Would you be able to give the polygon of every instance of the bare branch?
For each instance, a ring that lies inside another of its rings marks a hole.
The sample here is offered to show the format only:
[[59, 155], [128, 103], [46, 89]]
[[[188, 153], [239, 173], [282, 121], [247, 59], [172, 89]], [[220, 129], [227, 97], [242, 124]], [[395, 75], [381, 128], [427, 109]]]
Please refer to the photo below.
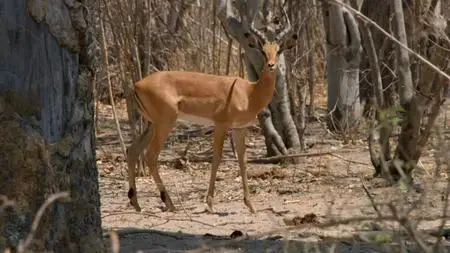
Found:
[[282, 9], [286, 22], [286, 27], [276, 36], [276, 40], [278, 41], [282, 41], [286, 35], [290, 32], [292, 28], [291, 23], [284, 7], [282, 6], [279, 7]]
[[[104, 62], [106, 67], [106, 71], [108, 82], [108, 87], [109, 95], [113, 113], [113, 117], [114, 117], [120, 143], [124, 157], [126, 157], [126, 148], [124, 142], [124, 141], [120, 127], [120, 125], [115, 106], [115, 103], [113, 95], [112, 86], [109, 69], [108, 51], [107, 46], [105, 34], [105, 31], [103, 23], [103, 19], [101, 19], [100, 22], [101, 29], [103, 42], [103, 46]], [[121, 169], [121, 173], [123, 177], [123, 172]]]
[[45, 209], [51, 204], [57, 200], [60, 199], [65, 199], [69, 200], [70, 196], [68, 192], [62, 192], [51, 195], [43, 204], [42, 204], [37, 213], [33, 221], [32, 225], [31, 230], [27, 237], [24, 241], [20, 241], [17, 250], [18, 253], [24, 253], [25, 251], [29, 246], [34, 238], [35, 235], [40, 222], [44, 214]]
[[400, 98], [400, 103], [404, 106], [408, 106], [413, 96], [413, 84], [411, 71], [410, 66], [410, 62], [409, 55], [406, 49], [402, 45], [407, 45], [407, 38], [402, 4], [402, 0], [394, 0], [395, 20], [396, 33], [401, 44], [398, 45], [397, 50], [398, 73], [400, 81], [400, 89], [401, 93]]

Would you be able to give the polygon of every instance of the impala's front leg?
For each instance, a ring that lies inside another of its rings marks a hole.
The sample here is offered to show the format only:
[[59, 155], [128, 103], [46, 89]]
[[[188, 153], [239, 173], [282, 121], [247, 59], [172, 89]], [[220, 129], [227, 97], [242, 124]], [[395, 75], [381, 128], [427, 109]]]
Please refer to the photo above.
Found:
[[149, 146], [147, 150], [147, 161], [149, 169], [150, 175], [152, 176], [159, 191], [161, 200], [165, 203], [167, 210], [173, 212], [176, 210], [159, 174], [158, 170], [157, 161], [164, 144], [168, 137], [173, 125], [174, 120], [170, 121], [166, 120], [171, 123], [160, 124], [162, 123], [153, 123], [153, 134]]
[[247, 128], [241, 128], [239, 129], [233, 129], [234, 133], [236, 148], [242, 181], [243, 186], [244, 200], [245, 205], [249, 208], [250, 212], [255, 213], [255, 211], [252, 204], [250, 200], [248, 187], [247, 172], [247, 164], [246, 149], [245, 140], [247, 132]]
[[206, 201], [208, 206], [207, 211], [211, 213], [213, 212], [213, 206], [214, 198], [215, 184], [217, 173], [218, 168], [221, 160], [224, 142], [228, 128], [228, 125], [220, 124], [216, 124], [214, 135], [213, 144], [213, 151], [212, 166], [209, 186], [207, 194]]

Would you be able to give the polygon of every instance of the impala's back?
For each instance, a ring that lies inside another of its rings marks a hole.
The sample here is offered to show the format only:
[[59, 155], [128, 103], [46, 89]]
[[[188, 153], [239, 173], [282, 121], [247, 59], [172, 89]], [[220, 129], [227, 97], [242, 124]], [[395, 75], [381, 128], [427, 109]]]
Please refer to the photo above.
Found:
[[[136, 83], [135, 90], [139, 98], [141, 106], [145, 108], [145, 114], [147, 114], [150, 121], [156, 121], [162, 117], [166, 117], [172, 114], [180, 120], [203, 125], [212, 125], [216, 121], [220, 121], [231, 116], [239, 116], [240, 112], [247, 111], [249, 103], [247, 95], [252, 88], [250, 82], [242, 78], [229, 76], [219, 76], [196, 72], [174, 71], [161, 71], [153, 74]], [[141, 102], [146, 100], [146, 104]]]

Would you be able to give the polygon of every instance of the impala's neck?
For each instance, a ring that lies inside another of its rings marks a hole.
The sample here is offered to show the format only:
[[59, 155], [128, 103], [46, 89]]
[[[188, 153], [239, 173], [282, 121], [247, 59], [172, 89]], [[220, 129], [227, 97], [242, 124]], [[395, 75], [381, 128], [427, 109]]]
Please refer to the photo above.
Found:
[[255, 84], [254, 88], [250, 96], [250, 106], [251, 110], [260, 111], [270, 103], [272, 99], [275, 88], [276, 80], [276, 71], [270, 71], [265, 67], [261, 73], [259, 79]]

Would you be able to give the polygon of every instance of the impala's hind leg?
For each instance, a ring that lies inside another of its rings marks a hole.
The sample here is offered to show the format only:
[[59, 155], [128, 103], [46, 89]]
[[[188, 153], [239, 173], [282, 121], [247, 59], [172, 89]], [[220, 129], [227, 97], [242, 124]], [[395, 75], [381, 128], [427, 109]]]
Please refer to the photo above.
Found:
[[152, 176], [159, 191], [161, 199], [165, 204], [169, 212], [170, 211], [175, 211], [175, 208], [169, 195], [163, 183], [158, 171], [157, 162], [160, 153], [168, 137], [170, 132], [174, 125], [176, 118], [172, 118], [174, 119], [169, 121], [169, 119], [166, 123], [156, 122], [152, 123], [153, 133], [147, 151], [147, 162], [149, 167], [149, 171]]
[[132, 144], [127, 150], [127, 154], [128, 176], [129, 186], [128, 197], [130, 200], [130, 204], [134, 207], [136, 211], [140, 212], [141, 209], [138, 203], [137, 196], [136, 184], [135, 180], [136, 176], [136, 164], [139, 156], [144, 149], [147, 145], [151, 137], [152, 131], [149, 123], [145, 130]]

